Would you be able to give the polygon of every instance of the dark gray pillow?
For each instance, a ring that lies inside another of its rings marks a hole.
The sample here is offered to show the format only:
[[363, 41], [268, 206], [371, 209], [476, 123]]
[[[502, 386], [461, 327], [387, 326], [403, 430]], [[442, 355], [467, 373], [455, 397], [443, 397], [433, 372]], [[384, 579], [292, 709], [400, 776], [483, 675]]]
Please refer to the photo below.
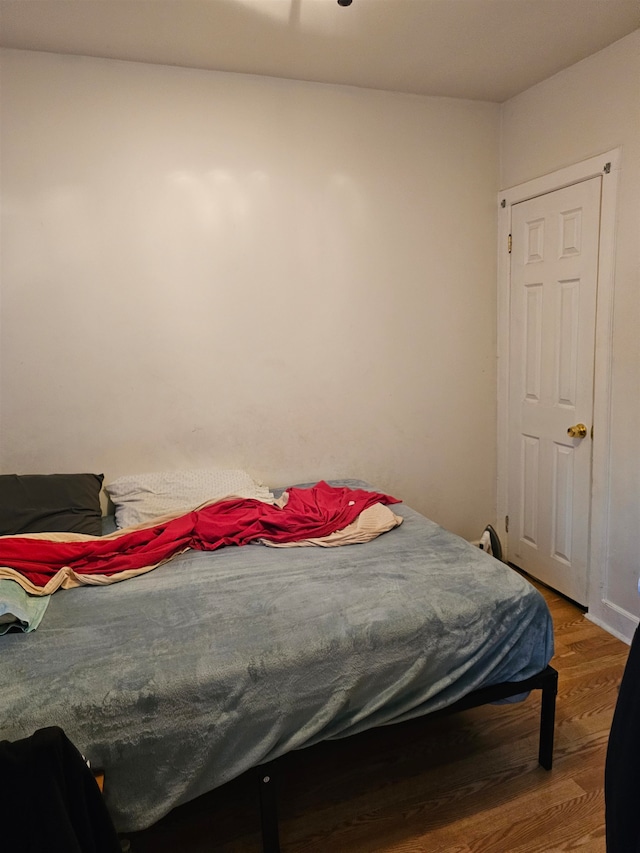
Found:
[[75, 474], [23, 475], [0, 475], [0, 535], [47, 532], [72, 532], [101, 536], [101, 509], [99, 496], [102, 486], [103, 474]]

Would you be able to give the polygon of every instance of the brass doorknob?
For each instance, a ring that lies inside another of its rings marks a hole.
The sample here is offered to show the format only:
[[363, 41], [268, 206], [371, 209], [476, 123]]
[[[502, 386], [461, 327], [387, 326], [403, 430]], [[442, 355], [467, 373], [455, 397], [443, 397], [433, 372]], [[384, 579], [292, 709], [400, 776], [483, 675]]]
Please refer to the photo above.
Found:
[[579, 423], [572, 426], [567, 429], [567, 433], [569, 437], [574, 438], [582, 438], [586, 437], [587, 433], [587, 427], [583, 423]]

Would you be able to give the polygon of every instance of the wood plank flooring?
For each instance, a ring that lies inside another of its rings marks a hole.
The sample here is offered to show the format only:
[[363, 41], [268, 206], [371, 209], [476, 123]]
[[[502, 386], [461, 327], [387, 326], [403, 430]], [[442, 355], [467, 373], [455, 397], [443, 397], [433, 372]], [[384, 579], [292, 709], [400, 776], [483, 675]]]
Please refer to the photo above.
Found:
[[[609, 727], [629, 647], [588, 621], [579, 608], [551, 591], [540, 587], [550, 606], [555, 626], [556, 652], [552, 664], [559, 672], [554, 768], [549, 773], [537, 765], [539, 692], [518, 705], [481, 707], [447, 717], [388, 727], [337, 743], [328, 743], [286, 757], [279, 792], [280, 834], [283, 853], [485, 853], [550, 853], [554, 851], [605, 853], [603, 774]], [[132, 853], [258, 853], [260, 846], [257, 783], [254, 778], [242, 778], [176, 810], [149, 831], [129, 835]]]

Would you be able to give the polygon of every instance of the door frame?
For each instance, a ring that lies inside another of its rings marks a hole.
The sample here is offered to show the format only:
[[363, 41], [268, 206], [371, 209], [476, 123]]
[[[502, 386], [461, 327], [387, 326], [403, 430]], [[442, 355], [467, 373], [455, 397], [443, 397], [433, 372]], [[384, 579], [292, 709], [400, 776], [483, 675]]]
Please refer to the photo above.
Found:
[[[615, 262], [615, 228], [618, 178], [620, 169], [621, 149], [617, 148], [500, 192], [498, 199], [497, 385], [497, 531], [504, 544], [504, 558], [508, 560], [508, 536], [505, 523], [508, 505], [509, 368], [510, 296], [511, 281], [508, 239], [511, 233], [512, 205], [601, 175], [601, 208], [596, 309], [592, 459], [590, 515], [587, 572], [587, 593], [589, 610], [597, 612], [607, 600], [609, 556], [610, 437], [613, 306]], [[617, 628], [618, 636], [628, 637], [628, 625], [618, 624], [621, 614], [607, 613], [607, 629]], [[603, 625], [604, 621], [597, 618], [595, 612], [589, 617]]]

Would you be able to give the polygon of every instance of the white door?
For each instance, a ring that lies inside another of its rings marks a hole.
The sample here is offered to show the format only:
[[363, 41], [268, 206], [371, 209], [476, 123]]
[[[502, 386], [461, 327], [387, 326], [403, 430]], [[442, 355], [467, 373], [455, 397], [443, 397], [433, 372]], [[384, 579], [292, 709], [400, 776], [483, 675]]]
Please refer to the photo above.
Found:
[[511, 206], [512, 210], [509, 388], [509, 474], [508, 485], [509, 559], [517, 566], [581, 604], [586, 604], [590, 505], [595, 324], [600, 214], [601, 177], [597, 177]]

